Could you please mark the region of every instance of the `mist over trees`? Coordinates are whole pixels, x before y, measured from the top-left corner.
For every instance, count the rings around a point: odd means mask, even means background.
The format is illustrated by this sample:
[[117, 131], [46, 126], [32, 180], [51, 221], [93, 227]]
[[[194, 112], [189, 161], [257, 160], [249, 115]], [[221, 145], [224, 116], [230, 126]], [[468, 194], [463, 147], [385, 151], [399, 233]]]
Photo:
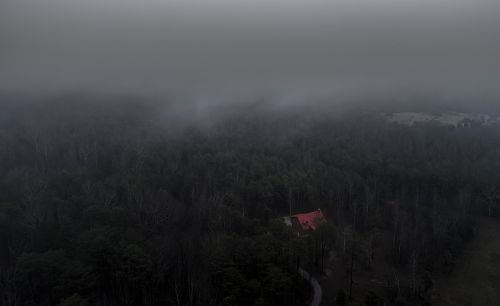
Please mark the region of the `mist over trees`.
[[[372, 292], [358, 299], [370, 305], [428, 305], [435, 276], [450, 272], [466, 241], [474, 236], [474, 215], [500, 215], [500, 128], [496, 126], [472, 126], [462, 128], [424, 124], [409, 127], [385, 122], [376, 107], [343, 107], [309, 104], [272, 111], [264, 102], [244, 105], [210, 122], [181, 121], [189, 115], [190, 107], [181, 115], [164, 103], [124, 98], [87, 99], [77, 95], [37, 101], [18, 101], [12, 96], [2, 96], [0, 119], [0, 305], [303, 305], [309, 298], [309, 286], [297, 273], [297, 266], [319, 273], [325, 272], [325, 259], [331, 251], [340, 254], [352, 276], [337, 295], [336, 305], [347, 304], [358, 269], [373, 270], [378, 259], [390, 268], [386, 293]], [[330, 222], [308, 237], [299, 237], [278, 218], [289, 214], [290, 206], [294, 213], [322, 208]], [[219, 105], [213, 114], [225, 111], [231, 106]], [[380, 260], [382, 242], [387, 254]]]

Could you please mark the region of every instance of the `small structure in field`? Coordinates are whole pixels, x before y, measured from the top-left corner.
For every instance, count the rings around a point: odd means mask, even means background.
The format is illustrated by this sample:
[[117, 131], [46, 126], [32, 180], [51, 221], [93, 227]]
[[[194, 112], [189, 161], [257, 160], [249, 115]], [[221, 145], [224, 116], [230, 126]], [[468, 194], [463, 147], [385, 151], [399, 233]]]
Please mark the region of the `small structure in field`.
[[299, 214], [291, 215], [292, 216], [283, 217], [283, 222], [287, 225], [293, 228], [299, 232], [306, 233], [312, 232], [316, 230], [321, 224], [327, 222], [325, 217], [321, 210], [317, 208], [317, 210], [311, 212]]

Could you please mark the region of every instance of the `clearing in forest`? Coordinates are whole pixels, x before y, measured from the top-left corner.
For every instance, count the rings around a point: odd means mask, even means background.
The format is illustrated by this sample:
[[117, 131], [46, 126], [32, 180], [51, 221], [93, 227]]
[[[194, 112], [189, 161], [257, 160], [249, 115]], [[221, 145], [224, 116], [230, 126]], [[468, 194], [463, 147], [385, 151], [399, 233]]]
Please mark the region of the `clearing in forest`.
[[500, 219], [490, 218], [481, 218], [478, 222], [478, 227], [476, 236], [466, 247], [451, 276], [437, 281], [435, 285], [435, 292], [432, 305], [441, 306], [447, 306], [451, 305], [462, 306], [496, 306], [500, 305]]

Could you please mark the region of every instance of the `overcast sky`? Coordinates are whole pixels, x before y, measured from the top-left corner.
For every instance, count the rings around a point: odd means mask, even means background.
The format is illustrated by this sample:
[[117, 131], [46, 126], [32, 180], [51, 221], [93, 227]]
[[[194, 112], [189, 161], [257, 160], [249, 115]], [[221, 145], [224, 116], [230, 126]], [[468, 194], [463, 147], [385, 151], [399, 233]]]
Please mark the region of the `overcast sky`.
[[200, 0], [0, 0], [0, 89], [108, 89], [117, 91], [166, 90], [173, 88], [192, 88], [216, 86], [258, 87], [320, 83], [353, 84], [386, 83], [393, 84], [481, 88], [494, 89], [500, 84], [500, 0]]

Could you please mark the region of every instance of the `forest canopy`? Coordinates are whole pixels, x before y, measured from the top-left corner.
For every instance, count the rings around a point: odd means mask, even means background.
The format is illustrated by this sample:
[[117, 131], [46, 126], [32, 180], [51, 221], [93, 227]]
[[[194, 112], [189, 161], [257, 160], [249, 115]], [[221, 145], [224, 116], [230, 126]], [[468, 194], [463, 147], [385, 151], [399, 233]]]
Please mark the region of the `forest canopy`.
[[[432, 278], [451, 269], [464, 244], [474, 233], [474, 216], [478, 214], [500, 215], [500, 175], [500, 128], [496, 125], [445, 126], [425, 123], [408, 126], [386, 121], [374, 107], [343, 107], [333, 104], [307, 104], [275, 112], [263, 102], [246, 104], [239, 107], [220, 105], [212, 112], [222, 114], [211, 121], [181, 120], [190, 112], [176, 113], [169, 103], [120, 97], [95, 99], [69, 95], [41, 102], [28, 99], [20, 102], [11, 96], [2, 96], [0, 119], [0, 305], [303, 305], [310, 295], [310, 288], [297, 272], [299, 266], [322, 273], [325, 252], [337, 252], [371, 269], [377, 232], [390, 236], [386, 262], [407, 279], [387, 285], [387, 294], [376, 293], [391, 306], [404, 302], [425, 305], [429, 300]], [[322, 208], [328, 218], [328, 226], [305, 238], [284, 225], [279, 218], [288, 214], [314, 210]], [[380, 298], [372, 292], [366, 298], [371, 301]]]

